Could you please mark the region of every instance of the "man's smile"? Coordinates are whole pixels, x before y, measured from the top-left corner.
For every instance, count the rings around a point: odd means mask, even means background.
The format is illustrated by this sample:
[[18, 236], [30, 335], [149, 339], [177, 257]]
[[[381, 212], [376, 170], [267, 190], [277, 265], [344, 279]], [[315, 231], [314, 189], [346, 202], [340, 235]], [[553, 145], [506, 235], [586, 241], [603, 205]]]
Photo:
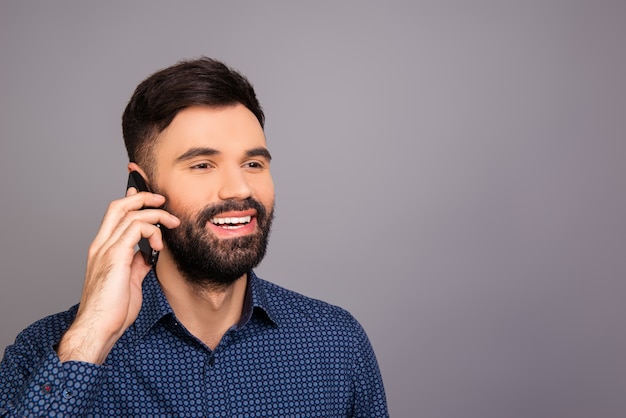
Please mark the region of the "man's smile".
[[213, 232], [220, 236], [226, 237], [230, 237], [246, 235], [252, 233], [256, 230], [257, 219], [257, 214], [255, 210], [246, 210], [248, 211], [229, 212], [221, 214], [211, 218], [207, 224]]
[[218, 225], [227, 229], [239, 228], [251, 222], [251, 216], [247, 216], [243, 217], [228, 217], [220, 218], [216, 217], [211, 219], [210, 222], [216, 225]]

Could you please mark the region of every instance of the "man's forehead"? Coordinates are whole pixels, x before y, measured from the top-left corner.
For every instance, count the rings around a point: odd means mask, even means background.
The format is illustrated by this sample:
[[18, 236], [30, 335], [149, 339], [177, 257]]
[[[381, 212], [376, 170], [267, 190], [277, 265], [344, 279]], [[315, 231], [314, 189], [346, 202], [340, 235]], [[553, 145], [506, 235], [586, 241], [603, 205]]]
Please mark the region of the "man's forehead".
[[266, 142], [263, 129], [253, 113], [241, 104], [227, 107], [217, 108], [205, 106], [195, 106], [181, 110], [167, 127], [157, 137], [157, 147], [166, 152], [174, 152], [178, 157], [194, 149], [212, 149], [220, 153], [233, 151], [244, 153], [256, 148], [266, 148]]

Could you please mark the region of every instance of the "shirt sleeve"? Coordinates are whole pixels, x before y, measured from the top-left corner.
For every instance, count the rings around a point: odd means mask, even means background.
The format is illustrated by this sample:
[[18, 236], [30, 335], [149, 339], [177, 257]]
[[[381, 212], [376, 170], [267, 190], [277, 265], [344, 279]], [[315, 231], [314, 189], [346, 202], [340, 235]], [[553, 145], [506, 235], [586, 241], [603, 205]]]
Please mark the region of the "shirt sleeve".
[[41, 323], [36, 323], [20, 334], [13, 345], [6, 348], [0, 367], [0, 417], [61, 416], [84, 416], [88, 414], [101, 390], [106, 370], [105, 366], [73, 361], [61, 363], [49, 339], [50, 330]]
[[384, 386], [376, 357], [370, 342], [365, 332], [359, 323], [355, 319], [356, 331], [356, 339], [354, 359], [352, 366], [352, 379], [354, 387], [355, 398], [353, 413], [353, 417], [357, 418], [366, 417], [389, 417]]

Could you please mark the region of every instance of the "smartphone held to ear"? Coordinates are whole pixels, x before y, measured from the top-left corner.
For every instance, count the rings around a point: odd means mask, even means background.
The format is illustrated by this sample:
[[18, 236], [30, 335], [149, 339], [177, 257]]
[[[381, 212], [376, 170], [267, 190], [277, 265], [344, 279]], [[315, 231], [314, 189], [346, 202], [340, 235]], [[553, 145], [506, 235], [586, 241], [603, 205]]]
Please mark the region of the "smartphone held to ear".
[[[139, 248], [142, 253], [147, 264], [154, 266], [158, 260], [159, 252], [153, 249], [150, 245], [148, 239], [142, 237], [138, 244]], [[127, 188], [134, 187], [138, 192], [144, 191], [151, 192], [144, 179], [139, 172], [135, 171], [130, 171], [128, 179]], [[155, 225], [160, 228], [160, 223]]]

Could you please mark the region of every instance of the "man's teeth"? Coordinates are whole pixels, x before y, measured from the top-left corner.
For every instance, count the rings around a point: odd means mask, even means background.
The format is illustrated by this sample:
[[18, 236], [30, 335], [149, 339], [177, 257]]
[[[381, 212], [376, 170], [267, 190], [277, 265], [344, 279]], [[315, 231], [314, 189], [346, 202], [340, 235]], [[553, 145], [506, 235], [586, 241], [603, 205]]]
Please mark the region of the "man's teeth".
[[246, 224], [251, 222], [251, 216], [246, 216], [244, 217], [235, 217], [217, 218], [213, 218], [210, 220], [212, 224], [219, 225], [231, 225]]

